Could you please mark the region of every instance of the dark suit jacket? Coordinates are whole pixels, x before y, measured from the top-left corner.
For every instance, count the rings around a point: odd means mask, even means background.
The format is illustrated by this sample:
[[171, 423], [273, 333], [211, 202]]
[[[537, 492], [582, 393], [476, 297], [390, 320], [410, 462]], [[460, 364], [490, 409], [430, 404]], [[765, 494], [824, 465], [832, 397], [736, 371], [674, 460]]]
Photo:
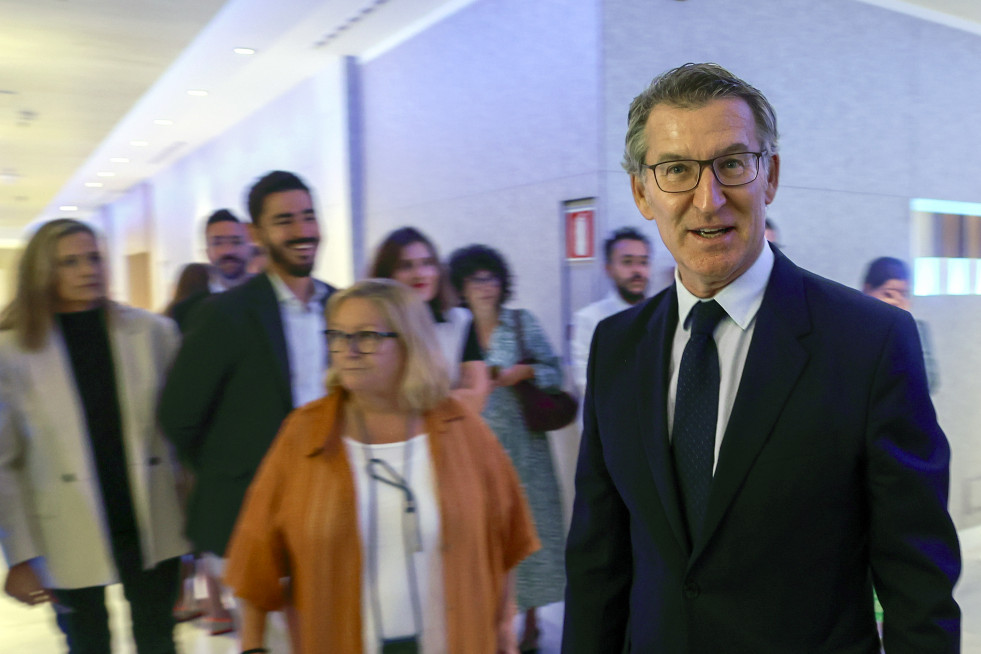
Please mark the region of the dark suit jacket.
[[192, 312], [184, 340], [163, 390], [160, 406], [160, 421], [166, 434], [196, 476], [187, 509], [187, 535], [197, 549], [223, 555], [247, 487], [286, 415], [293, 409], [288, 352], [275, 291], [266, 274], [259, 274], [240, 286], [201, 301]]
[[192, 294], [179, 302], [172, 307], [169, 315], [177, 324], [182, 334], [187, 331], [190, 318], [193, 312], [201, 303], [212, 295], [211, 291], [207, 290], [203, 290]]
[[956, 533], [947, 511], [949, 449], [930, 402], [915, 325], [910, 314], [799, 269], [777, 251], [719, 456], [700, 541], [689, 543], [675, 480], [667, 428], [666, 405], [672, 339], [678, 319], [674, 285], [638, 307], [613, 316], [598, 325], [591, 348], [574, 511], [567, 552], [568, 578], [563, 653], [618, 653], [627, 641], [631, 652], [679, 654], [801, 652], [878, 653], [872, 601], [873, 579], [885, 611], [885, 647], [888, 654], [958, 652], [960, 613], [951, 593], [961, 567]]

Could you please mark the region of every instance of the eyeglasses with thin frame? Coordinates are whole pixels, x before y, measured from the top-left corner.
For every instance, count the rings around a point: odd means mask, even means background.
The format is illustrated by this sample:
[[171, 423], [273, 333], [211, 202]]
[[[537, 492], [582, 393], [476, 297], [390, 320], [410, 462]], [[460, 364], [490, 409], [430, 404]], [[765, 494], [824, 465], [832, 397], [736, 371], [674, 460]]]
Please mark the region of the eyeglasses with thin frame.
[[364, 330], [352, 333], [329, 329], [325, 331], [329, 352], [334, 353], [347, 351], [353, 342], [355, 351], [360, 354], [374, 354], [378, 349], [382, 341], [387, 338], [396, 338], [400, 335], [395, 332], [383, 332]]
[[698, 186], [704, 167], [709, 166], [717, 180], [723, 186], [741, 186], [753, 181], [758, 177], [760, 160], [764, 152], [737, 152], [724, 154], [708, 160], [676, 160], [661, 162], [654, 164], [641, 164], [641, 168], [649, 168], [654, 174], [655, 181], [660, 190], [670, 193], [678, 193], [690, 191]]
[[477, 275], [471, 276], [465, 279], [465, 283], [477, 286], [498, 286], [501, 282], [500, 278], [492, 274], [488, 274], [484, 275]]

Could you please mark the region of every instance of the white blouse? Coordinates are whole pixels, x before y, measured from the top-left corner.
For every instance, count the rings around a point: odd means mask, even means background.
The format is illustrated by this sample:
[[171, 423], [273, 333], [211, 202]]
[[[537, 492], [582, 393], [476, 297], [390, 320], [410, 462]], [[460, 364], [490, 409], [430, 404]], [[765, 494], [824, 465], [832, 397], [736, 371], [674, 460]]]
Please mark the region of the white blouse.
[[[412, 538], [411, 520], [405, 513], [404, 490], [372, 478], [368, 472], [368, 462], [371, 458], [384, 460], [407, 484], [414, 496], [422, 550], [411, 555], [414, 566], [422, 626], [421, 651], [426, 654], [447, 654], [447, 646], [442, 562], [440, 553], [441, 527], [434, 472], [427, 434], [419, 434], [408, 441], [386, 444], [368, 445], [345, 436], [344, 441], [354, 477], [363, 563], [361, 572], [362, 600], [361, 608], [364, 654], [377, 654], [380, 650], [379, 634], [375, 624], [372, 594], [377, 591], [385, 639], [410, 635], [416, 631], [406, 553], [406, 530]], [[377, 583], [371, 584], [368, 533], [372, 513], [374, 517], [374, 540], [376, 544]], [[396, 481], [381, 465], [371, 466], [374, 473]], [[370, 507], [373, 492], [375, 507]]]

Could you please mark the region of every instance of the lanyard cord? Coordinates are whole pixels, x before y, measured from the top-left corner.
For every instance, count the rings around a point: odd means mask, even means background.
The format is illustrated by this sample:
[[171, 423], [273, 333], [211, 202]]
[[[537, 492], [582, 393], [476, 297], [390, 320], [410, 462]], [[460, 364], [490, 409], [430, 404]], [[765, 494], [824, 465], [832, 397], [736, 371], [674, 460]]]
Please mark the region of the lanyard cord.
[[[403, 451], [403, 475], [399, 475], [385, 460], [373, 457], [371, 440], [360, 411], [351, 407], [358, 424], [366, 447], [362, 448], [368, 480], [368, 526], [367, 533], [369, 565], [368, 569], [370, 601], [375, 622], [375, 630], [379, 643], [383, 642], [385, 636], [382, 618], [378, 580], [377, 491], [376, 481], [403, 490], [402, 532], [414, 627], [416, 636], [422, 636], [422, 613], [413, 554], [422, 551], [418, 514], [414, 495], [410, 487], [412, 443], [408, 420], [406, 426], [406, 439]], [[376, 464], [382, 467], [394, 480], [387, 479], [375, 473], [373, 468]]]

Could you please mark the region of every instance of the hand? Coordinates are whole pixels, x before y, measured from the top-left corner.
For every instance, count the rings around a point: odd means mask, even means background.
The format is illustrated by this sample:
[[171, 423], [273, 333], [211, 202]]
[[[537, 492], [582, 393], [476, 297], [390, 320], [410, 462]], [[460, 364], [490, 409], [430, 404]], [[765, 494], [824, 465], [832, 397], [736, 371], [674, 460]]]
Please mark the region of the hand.
[[518, 640], [513, 625], [515, 616], [517, 612], [517, 606], [515, 596], [515, 589], [514, 572], [507, 575], [501, 601], [497, 623], [497, 641], [495, 654], [519, 654]]
[[15, 565], [9, 569], [5, 582], [4, 591], [13, 598], [28, 605], [35, 605], [53, 601], [53, 596], [49, 590], [44, 588], [29, 561], [25, 561]]
[[526, 379], [532, 379], [534, 376], [534, 369], [532, 365], [520, 363], [500, 371], [494, 381], [494, 385], [498, 387], [512, 386]]

